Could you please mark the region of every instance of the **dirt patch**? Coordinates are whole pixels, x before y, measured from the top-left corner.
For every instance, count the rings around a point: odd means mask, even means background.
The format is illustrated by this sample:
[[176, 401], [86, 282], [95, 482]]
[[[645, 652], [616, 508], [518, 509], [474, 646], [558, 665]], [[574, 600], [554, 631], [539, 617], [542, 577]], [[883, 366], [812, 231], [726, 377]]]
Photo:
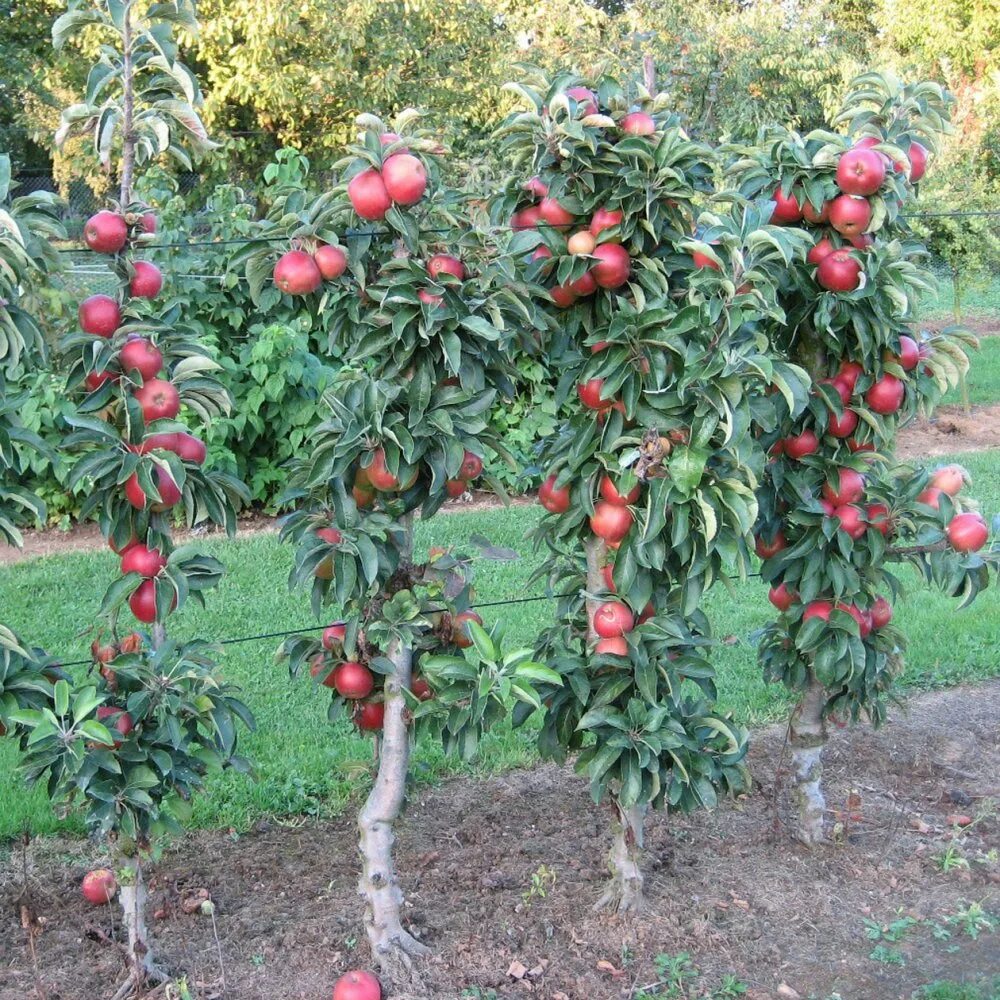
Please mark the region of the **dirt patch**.
[[976, 451], [1000, 448], [1000, 404], [973, 407], [970, 414], [965, 414], [961, 406], [940, 406], [931, 420], [918, 420], [903, 428], [899, 435], [897, 453], [900, 458], [918, 459], [923, 457], [949, 454], [960, 451]]
[[[648, 910], [640, 921], [591, 914], [603, 877], [608, 838], [607, 812], [590, 804], [586, 783], [568, 769], [550, 765], [480, 781], [460, 779], [417, 793], [399, 830], [399, 854], [413, 930], [435, 949], [420, 986], [386, 993], [394, 1000], [454, 1000], [474, 986], [478, 997], [542, 996], [548, 1000], [622, 1000], [656, 979], [655, 955], [687, 951], [705, 978], [698, 981], [704, 992], [730, 972], [751, 986], [746, 1000], [769, 1000], [784, 982], [804, 997], [839, 993], [843, 1000], [891, 1000], [937, 978], [964, 978], [1000, 969], [1000, 933], [982, 932], [976, 941], [946, 919], [970, 900], [995, 913], [1000, 907], [998, 863], [975, 860], [1000, 845], [1000, 824], [988, 796], [1000, 796], [1000, 682], [918, 697], [878, 733], [865, 728], [837, 733], [828, 752], [829, 799], [845, 824], [837, 844], [811, 854], [784, 839], [774, 804], [785, 761], [783, 734], [777, 726], [757, 734], [750, 762], [759, 786], [751, 797], [690, 817], [654, 815], [648, 829]], [[173, 967], [185, 969], [199, 1000], [311, 1000], [328, 996], [333, 980], [348, 967], [369, 964], [360, 924], [353, 821], [347, 814], [334, 822], [263, 823], [249, 834], [197, 833], [157, 864], [155, 901], [165, 912], [154, 924], [160, 948]], [[79, 880], [100, 851], [84, 842], [48, 840], [32, 845], [31, 882], [46, 927], [37, 944], [48, 1000], [96, 1000], [110, 996], [123, 968], [116, 952], [85, 933], [88, 922], [114, 933], [113, 911], [86, 908], [79, 894]], [[34, 997], [26, 944], [12, 907], [5, 905], [0, 926], [0, 998]], [[876, 960], [864, 920], [887, 925], [903, 916], [937, 923], [951, 938], [938, 940], [930, 923], [914, 924]], [[220, 993], [219, 957], [209, 917], [183, 915], [180, 898], [202, 887], [214, 898], [227, 988]], [[970, 866], [942, 874], [933, 858], [954, 842]], [[1, 893], [12, 899], [21, 883], [16, 856], [0, 877]], [[556, 879], [526, 906], [525, 896], [542, 864]], [[947, 817], [956, 812], [982, 817], [954, 841]], [[507, 975], [514, 960], [536, 973], [519, 983]]]
[[[68, 530], [52, 528], [24, 531], [24, 548], [0, 546], [0, 566], [25, 560], [76, 551], [88, 551], [106, 548], [106, 543], [95, 523], [75, 524]], [[443, 514], [469, 513], [492, 509], [505, 506], [495, 494], [475, 490], [459, 499], [446, 502], [439, 512]], [[237, 537], [260, 532], [273, 532], [279, 530], [278, 518], [258, 512], [238, 519]], [[196, 539], [223, 535], [222, 531], [213, 527], [177, 532], [174, 541], [179, 545]], [[518, 506], [533, 503], [534, 497], [513, 497], [509, 505]]]
[[[1000, 336], [1000, 317], [994, 314], [975, 314], [964, 317], [960, 325], [968, 329], [978, 337]], [[952, 319], [935, 319], [926, 324], [929, 329], [939, 330], [954, 324]]]

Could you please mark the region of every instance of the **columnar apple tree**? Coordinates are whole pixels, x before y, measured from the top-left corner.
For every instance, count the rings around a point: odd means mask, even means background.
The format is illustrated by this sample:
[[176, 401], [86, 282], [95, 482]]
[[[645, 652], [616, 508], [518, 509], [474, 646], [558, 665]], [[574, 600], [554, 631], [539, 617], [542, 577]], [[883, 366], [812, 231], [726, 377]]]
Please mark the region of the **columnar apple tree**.
[[[81, 515], [96, 518], [112, 550], [121, 557], [120, 574], [107, 590], [99, 612], [111, 636], [98, 635], [92, 645], [96, 670], [75, 686], [57, 682], [51, 707], [18, 716], [33, 731], [25, 764], [30, 781], [46, 776], [51, 797], [84, 801], [88, 825], [112, 839], [124, 866], [121, 900], [128, 937], [129, 974], [121, 995], [148, 981], [164, 978], [146, 929], [142, 859], [159, 848], [163, 835], [180, 831], [207, 774], [228, 765], [247, 766], [235, 753], [238, 723], [253, 724], [249, 712], [220, 676], [214, 647], [202, 640], [180, 643], [167, 637], [166, 619], [190, 599], [200, 603], [222, 575], [222, 565], [192, 545], [174, 546], [171, 532], [174, 516], [181, 513], [188, 525], [208, 521], [235, 532], [236, 506], [247, 498], [245, 488], [229, 476], [205, 469], [206, 449], [184, 420], [209, 421], [230, 408], [228, 394], [212, 375], [219, 366], [185, 326], [178, 308], [162, 304], [163, 275], [142, 251], [155, 239], [155, 216], [132, 197], [133, 169], [165, 150], [187, 159], [179, 144], [192, 135], [197, 149], [207, 145], [196, 110], [197, 85], [178, 59], [171, 26], [195, 27], [189, 2], [142, 5], [126, 0], [90, 5], [76, 4], [53, 25], [56, 46], [80, 30], [101, 30], [100, 60], [89, 73], [86, 103], [67, 110], [61, 138], [78, 129], [93, 131], [96, 152], [104, 165], [119, 170], [120, 198], [86, 222], [83, 238], [91, 251], [108, 257], [116, 292], [87, 297], [78, 307], [81, 331], [70, 335], [63, 346], [71, 364], [69, 391], [83, 395], [65, 448], [79, 455], [69, 483], [86, 488]], [[126, 606], [141, 630], [120, 635], [119, 620]]]
[[[59, 199], [45, 192], [13, 197], [10, 157], [0, 153], [0, 545], [22, 545], [21, 528], [26, 521], [44, 520], [45, 508], [41, 501], [19, 483], [27, 453], [45, 448], [41, 441], [24, 427], [17, 417], [25, 396], [10, 390], [11, 381], [37, 364], [45, 355], [45, 341], [28, 300], [32, 288], [40, 285], [59, 265], [49, 240], [64, 236], [58, 216]], [[61, 676], [52, 659], [39, 649], [31, 648], [0, 620], [0, 738], [15, 728], [11, 715], [21, 709], [42, 707], [52, 699], [52, 680]]]
[[812, 383], [808, 406], [800, 413], [784, 412], [780, 426], [763, 434], [772, 456], [761, 492], [756, 546], [772, 602], [782, 614], [764, 633], [760, 654], [766, 678], [783, 683], [800, 697], [790, 719], [795, 836], [810, 845], [825, 837], [821, 758], [829, 719], [842, 723], [864, 716], [879, 724], [902, 661], [904, 637], [892, 622], [894, 602], [903, 587], [893, 565], [908, 562], [927, 580], [967, 603], [986, 584], [992, 557], [980, 554], [990, 533], [974, 502], [959, 494], [967, 477], [956, 466], [929, 472], [894, 459], [898, 427], [933, 404], [967, 370], [970, 336], [960, 330], [917, 332], [920, 297], [933, 286], [925, 249], [913, 239], [906, 222], [928, 162], [947, 127], [947, 97], [935, 83], [907, 85], [873, 74], [858, 78], [836, 121], [846, 132], [819, 130], [803, 136], [777, 126], [763, 131], [756, 146], [731, 149], [729, 169], [742, 194], [773, 206], [772, 221], [807, 232], [811, 244], [806, 261], [796, 260], [783, 283], [781, 299], [788, 321], [768, 327], [776, 351], [808, 370]]
[[758, 514], [755, 492], [765, 456], [750, 430], [775, 418], [769, 386], [793, 408], [804, 402], [804, 374], [784, 362], [772, 363], [759, 324], [785, 320], [776, 300], [778, 283], [793, 257], [805, 254], [802, 235], [767, 225], [768, 214], [720, 200], [698, 216], [713, 194], [714, 152], [689, 138], [667, 110], [668, 98], [601, 79], [594, 90], [565, 75], [553, 81], [535, 78], [518, 87], [527, 109], [511, 117], [501, 132], [517, 174], [495, 206], [495, 219], [513, 221], [510, 252], [527, 261], [528, 276], [547, 286], [556, 328], [543, 347], [557, 379], [564, 423], [539, 449], [540, 500], [546, 511], [535, 536], [548, 552], [542, 572], [559, 598], [555, 624], [540, 637], [537, 657], [560, 673], [563, 685], [543, 689], [547, 710], [538, 743], [542, 754], [559, 759], [577, 751], [577, 768], [589, 776], [595, 802], [609, 796], [615, 816], [610, 885], [599, 903], [625, 911], [641, 906], [643, 821], [648, 806], [687, 810], [715, 805], [718, 795], [746, 790], [746, 731], [717, 709], [709, 623], [699, 604], [706, 589], [728, 573], [745, 574], [750, 564], [746, 541]]
[[495, 484], [487, 465], [506, 451], [489, 429], [490, 410], [515, 391], [515, 351], [540, 322], [511, 265], [471, 223], [458, 199], [438, 182], [440, 147], [420, 128], [416, 114], [404, 111], [389, 130], [378, 117], [361, 115], [359, 140], [342, 164], [345, 184], [311, 201], [297, 191], [279, 199], [260, 231], [267, 244], [247, 250], [245, 264], [253, 288], [269, 273], [280, 290], [302, 297], [302, 308], [325, 314], [331, 349], [343, 364], [319, 405], [319, 421], [310, 433], [311, 457], [293, 469], [288, 497], [297, 507], [284, 523], [283, 536], [296, 546], [291, 586], [309, 586], [316, 616], [331, 605], [338, 619], [317, 638], [296, 638], [282, 647], [293, 675], [307, 667], [316, 684], [331, 689], [330, 720], [347, 710], [358, 729], [374, 733], [379, 747], [375, 784], [358, 817], [366, 928], [374, 956], [389, 971], [428, 951], [403, 924], [401, 887], [392, 856], [393, 826], [403, 803], [413, 720], [425, 717], [449, 747], [470, 755], [482, 730], [504, 714], [509, 696], [539, 707], [534, 681], [559, 682], [556, 675], [530, 660], [530, 650], [503, 652], [501, 632], [486, 633], [472, 608], [471, 559], [451, 551], [433, 550], [426, 562], [414, 555], [412, 529], [415, 511], [427, 521], [448, 497], [458, 496], [480, 477]]

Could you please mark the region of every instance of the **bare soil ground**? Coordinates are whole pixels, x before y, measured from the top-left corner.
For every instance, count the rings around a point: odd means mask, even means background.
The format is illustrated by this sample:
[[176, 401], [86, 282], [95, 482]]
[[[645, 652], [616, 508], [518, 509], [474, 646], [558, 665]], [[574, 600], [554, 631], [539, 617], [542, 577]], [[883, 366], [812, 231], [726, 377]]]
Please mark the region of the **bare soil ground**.
[[975, 406], [967, 416], [961, 406], [951, 405], [939, 407], [932, 419], [917, 421], [902, 429], [899, 435], [897, 453], [902, 459], [919, 459], [923, 457], [949, 454], [960, 451], [980, 451], [1000, 448], [1000, 403], [987, 406]]
[[[881, 730], [837, 731], [828, 751], [829, 804], [843, 825], [834, 844], [812, 853], [786, 840], [779, 815], [785, 758], [783, 731], [776, 726], [757, 734], [750, 760], [758, 785], [753, 795], [708, 814], [651, 817], [648, 834], [648, 907], [641, 919], [620, 919], [590, 912], [603, 878], [608, 835], [606, 810], [591, 805], [586, 784], [569, 769], [550, 765], [478, 781], [462, 778], [418, 793], [400, 825], [398, 851], [412, 929], [435, 951], [418, 984], [386, 990], [387, 1000], [455, 1000], [474, 987], [473, 997], [538, 997], [550, 1000], [624, 1000], [657, 980], [654, 956], [687, 951], [703, 976], [697, 983], [705, 996], [729, 972], [750, 986], [746, 1000], [838, 995], [845, 1000], [892, 1000], [934, 979], [970, 977], [1000, 970], [1000, 934], [984, 930], [975, 940], [949, 919], [972, 901], [995, 914], [1000, 908], [1000, 869], [987, 853], [1000, 846], [1000, 825], [992, 798], [1000, 797], [1000, 682], [916, 697]], [[155, 868], [155, 935], [163, 955], [175, 969], [184, 969], [199, 1000], [314, 1000], [328, 997], [336, 976], [369, 960], [361, 929], [352, 816], [331, 822], [263, 823], [247, 834], [199, 832], [165, 855]], [[82, 875], [101, 857], [98, 847], [87, 842], [48, 840], [31, 845], [28, 855], [29, 885], [44, 928], [37, 941], [38, 963], [48, 1000], [104, 1000], [123, 974], [119, 953], [92, 932], [117, 933], [117, 908], [89, 909], [78, 892]], [[35, 997], [27, 940], [11, 902], [23, 888], [19, 847], [0, 870], [0, 999]], [[878, 942], [897, 958], [877, 961], [864, 921], [887, 925], [903, 916], [917, 918], [898, 943]], [[210, 917], [184, 914], [181, 901], [201, 888], [209, 891], [217, 909], [218, 947]], [[556, 874], [554, 884], [525, 904], [532, 877], [544, 865]], [[939, 857], [951, 846], [970, 866], [942, 873]], [[527, 970], [520, 981], [508, 973], [514, 961]], [[975, 821], [960, 831], [955, 814], [966, 814]], [[938, 940], [931, 920], [952, 935]]]

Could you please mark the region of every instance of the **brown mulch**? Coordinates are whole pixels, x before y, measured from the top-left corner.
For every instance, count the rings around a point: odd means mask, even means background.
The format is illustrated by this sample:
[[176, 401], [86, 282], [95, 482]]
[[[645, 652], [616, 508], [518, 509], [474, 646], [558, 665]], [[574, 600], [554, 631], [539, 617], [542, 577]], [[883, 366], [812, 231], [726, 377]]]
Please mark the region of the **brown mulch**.
[[[746, 1000], [792, 996], [857, 1000], [894, 1000], [935, 979], [975, 977], [1000, 969], [1000, 932], [971, 937], [946, 919], [971, 901], [995, 914], [1000, 908], [1000, 868], [987, 852], [1000, 846], [995, 798], [1000, 797], [1000, 682], [916, 697], [881, 730], [837, 731], [827, 754], [828, 800], [842, 823], [836, 843], [812, 853], [786, 840], [775, 804], [786, 761], [783, 733], [777, 726], [756, 735], [750, 761], [758, 784], [753, 796], [687, 817], [655, 814], [647, 826], [648, 906], [641, 918], [619, 919], [590, 912], [603, 880], [608, 837], [607, 810], [591, 804], [586, 783], [569, 769], [550, 765], [481, 780], [463, 778], [417, 791], [399, 827], [398, 856], [412, 929], [433, 948], [434, 958], [420, 967], [421, 985], [386, 990], [387, 1000], [456, 1000], [469, 988], [473, 997], [623, 1000], [657, 980], [655, 956], [685, 952], [703, 975], [691, 996], [707, 995], [729, 973], [750, 986]], [[332, 821], [264, 822], [248, 834], [197, 832], [156, 865], [154, 931], [164, 959], [187, 972], [193, 995], [202, 1000], [314, 1000], [327, 997], [338, 974], [370, 962], [361, 927], [353, 815]], [[123, 970], [116, 950], [84, 932], [90, 922], [110, 935], [118, 931], [115, 908], [89, 909], [79, 895], [80, 878], [101, 852], [86, 842], [49, 839], [31, 847], [31, 882], [44, 928], [36, 945], [47, 1000], [106, 1000]], [[25, 937], [12, 906], [4, 905], [0, 919], [0, 998], [35, 997]], [[897, 960], [875, 959], [864, 919], [887, 925], [903, 915], [918, 919], [898, 943], [879, 941]], [[224, 993], [212, 918], [184, 913], [183, 899], [204, 888], [214, 901], [227, 989]], [[0, 898], [12, 899], [21, 889], [17, 853], [6, 869], [0, 868]], [[970, 866], [943, 873], [935, 859], [949, 846], [955, 846]], [[525, 902], [533, 878], [543, 864], [556, 875], [544, 894]], [[974, 824], [956, 834], [954, 814], [969, 814]], [[515, 961], [528, 971], [520, 981], [508, 974]], [[946, 941], [934, 936], [931, 921], [951, 933]]]

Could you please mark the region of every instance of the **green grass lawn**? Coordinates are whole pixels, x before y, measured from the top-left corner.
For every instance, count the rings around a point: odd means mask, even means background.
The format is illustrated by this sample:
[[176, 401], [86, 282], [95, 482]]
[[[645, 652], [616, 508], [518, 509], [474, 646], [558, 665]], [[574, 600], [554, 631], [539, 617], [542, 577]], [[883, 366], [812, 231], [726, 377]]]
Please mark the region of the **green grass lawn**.
[[[966, 381], [969, 402], [974, 405], [990, 404], [1000, 402], [1000, 336], [990, 336], [981, 338], [979, 350], [970, 353], [971, 369]], [[963, 402], [961, 390], [956, 388], [948, 393], [943, 399], [943, 403], [958, 404]]]
[[[245, 749], [258, 766], [258, 781], [227, 773], [214, 780], [209, 794], [198, 799], [195, 820], [201, 826], [245, 828], [263, 814], [328, 814], [336, 811], [366, 784], [372, 746], [343, 721], [332, 727], [325, 720], [327, 697], [302, 680], [292, 685], [284, 668], [273, 662], [277, 639], [227, 646], [223, 659], [227, 676], [242, 686], [258, 720], [259, 730], [245, 741]], [[214, 539], [206, 544], [230, 569], [206, 610], [191, 606], [176, 620], [178, 636], [229, 638], [312, 625], [305, 593], [289, 594], [286, 584], [290, 553], [271, 533], [230, 541]], [[68, 554], [24, 562], [4, 569], [2, 619], [68, 662], [85, 656], [90, 639], [79, 630], [93, 619], [103, 589], [115, 572], [115, 557], [104, 551]], [[958, 613], [942, 595], [924, 590], [911, 578], [912, 587], [896, 617], [911, 639], [904, 685], [919, 689], [1000, 675], [1000, 654], [995, 643], [1000, 597], [996, 588], [983, 594], [972, 607]], [[761, 582], [752, 579], [728, 591], [720, 585], [705, 602], [721, 643], [716, 654], [723, 704], [751, 725], [783, 717], [788, 703], [782, 688], [764, 685], [757, 667], [752, 632], [768, 620], [770, 609]], [[422, 551], [432, 544], [458, 545], [477, 532], [522, 554], [518, 561], [503, 563], [482, 561], [477, 568], [477, 589], [482, 603], [541, 592], [540, 585], [528, 589], [527, 581], [536, 563], [524, 536], [540, 514], [538, 507], [524, 507], [444, 516], [417, 527], [417, 545]], [[0, 839], [29, 828], [36, 833], [82, 828], [78, 822], [56, 820], [41, 790], [28, 791], [16, 769], [14, 746], [0, 742]], [[485, 743], [473, 773], [488, 773], [535, 761], [530, 732], [495, 732]], [[996, 452], [953, 456], [972, 471], [975, 494], [988, 512], [1000, 510], [1000, 457]], [[542, 600], [483, 611], [487, 622], [502, 614], [513, 637], [528, 644], [551, 613], [551, 602]], [[464, 768], [429, 741], [421, 741], [413, 763], [417, 779], [432, 781]]]

